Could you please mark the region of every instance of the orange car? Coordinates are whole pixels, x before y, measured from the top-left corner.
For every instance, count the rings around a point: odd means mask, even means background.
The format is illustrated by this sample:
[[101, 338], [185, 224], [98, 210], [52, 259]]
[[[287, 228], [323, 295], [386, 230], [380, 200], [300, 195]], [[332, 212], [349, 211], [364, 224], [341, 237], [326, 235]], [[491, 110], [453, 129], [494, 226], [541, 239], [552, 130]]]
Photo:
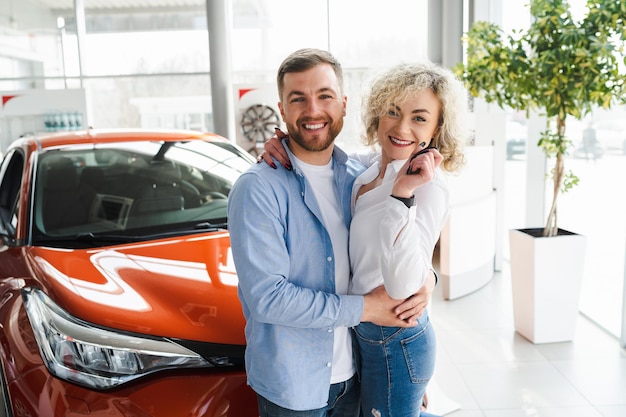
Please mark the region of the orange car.
[[244, 320], [237, 296], [237, 278], [232, 260], [227, 225], [227, 198], [232, 184], [255, 160], [245, 151], [217, 135], [190, 131], [92, 130], [23, 137], [6, 149], [0, 170], [0, 334], [1, 382], [6, 416], [132, 416], [141, 417], [258, 416], [256, 397], [247, 385], [243, 359], [245, 345]]

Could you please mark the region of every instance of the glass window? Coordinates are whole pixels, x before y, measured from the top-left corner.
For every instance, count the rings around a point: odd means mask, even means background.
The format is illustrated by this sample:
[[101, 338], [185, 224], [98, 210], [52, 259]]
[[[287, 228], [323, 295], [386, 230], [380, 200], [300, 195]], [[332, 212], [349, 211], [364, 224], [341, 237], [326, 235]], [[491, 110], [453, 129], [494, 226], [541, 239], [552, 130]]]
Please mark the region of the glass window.
[[[598, 109], [581, 121], [568, 117], [566, 133], [573, 145], [566, 161], [566, 170], [570, 170], [581, 179], [579, 185], [559, 197], [559, 226], [567, 230], [585, 235], [587, 240], [584, 277], [580, 303], [580, 312], [617, 337], [621, 334], [622, 318], [626, 234], [626, 188], [619, 186], [610, 186], [626, 176], [626, 108], [619, 107], [609, 111]], [[521, 140], [523, 129], [510, 123], [515, 120], [522, 122], [516, 114], [511, 113], [508, 118], [506, 139], [509, 158], [506, 163], [505, 218], [506, 228], [543, 227], [543, 225], [525, 225], [524, 206], [534, 201], [533, 195], [526, 195], [526, 168]], [[503, 28], [507, 30], [523, 28], [521, 16], [528, 15], [528, 5], [516, 2], [503, 2]], [[581, 17], [586, 13], [584, 0], [570, 1], [572, 14]], [[585, 141], [585, 131], [591, 128], [595, 129], [595, 139]], [[546, 201], [551, 201], [552, 196], [550, 187], [546, 186]], [[537, 146], [536, 141], [527, 140], [525, 146]]]
[[132, 241], [153, 238], [155, 233], [187, 233], [199, 224], [218, 223], [225, 227], [227, 212], [227, 198], [234, 181], [255, 162], [251, 157], [229, 143], [184, 140], [180, 142], [124, 142], [86, 146], [70, 146], [63, 149], [43, 152], [38, 159], [34, 206], [35, 220], [33, 245], [45, 244], [62, 247], [89, 245], [97, 246], [116, 239]]

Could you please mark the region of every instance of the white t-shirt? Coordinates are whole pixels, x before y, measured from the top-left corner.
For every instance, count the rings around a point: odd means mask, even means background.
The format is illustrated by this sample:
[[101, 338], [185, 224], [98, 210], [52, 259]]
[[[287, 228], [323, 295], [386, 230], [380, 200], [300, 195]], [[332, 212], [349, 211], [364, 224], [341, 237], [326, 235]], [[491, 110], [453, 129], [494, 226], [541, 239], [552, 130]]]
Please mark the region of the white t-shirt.
[[350, 260], [352, 271], [352, 278], [349, 293], [363, 295], [384, 283], [388, 293], [394, 298], [403, 299], [415, 293], [423, 284], [428, 271], [431, 267], [433, 250], [449, 213], [449, 197], [445, 175], [438, 169], [433, 180], [415, 190], [416, 205], [408, 209], [404, 203], [390, 196], [398, 170], [404, 165], [405, 161], [393, 161], [388, 165], [381, 185], [363, 194], [355, 201], [356, 194], [361, 186], [374, 180], [380, 172], [380, 154], [369, 162], [371, 166], [355, 180], [352, 196], [352, 206], [353, 216], [350, 229]]
[[[308, 164], [296, 158], [296, 162], [310, 184], [322, 214], [323, 220], [332, 242], [335, 260], [335, 285], [337, 294], [348, 294], [348, 290], [350, 278], [350, 266], [348, 256], [348, 230], [346, 226], [334, 183], [334, 179], [332, 167], [332, 159], [327, 165], [321, 166]], [[334, 344], [331, 383], [336, 383], [345, 381], [353, 376], [355, 372], [352, 354], [352, 341], [348, 327], [342, 326], [334, 329]]]

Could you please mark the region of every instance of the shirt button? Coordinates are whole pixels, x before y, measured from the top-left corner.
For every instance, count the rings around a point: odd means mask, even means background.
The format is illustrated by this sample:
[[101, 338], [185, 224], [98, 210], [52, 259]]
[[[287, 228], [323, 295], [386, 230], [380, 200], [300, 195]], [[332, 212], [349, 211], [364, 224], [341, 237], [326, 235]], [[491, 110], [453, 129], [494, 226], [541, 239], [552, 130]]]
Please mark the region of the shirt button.
[[327, 257], [327, 261], [330, 262], [332, 261], [332, 257], [328, 256], [330, 257]]
[[330, 368], [332, 366], [331, 362], [327, 362], [326, 365], [326, 366]]
[[331, 328], [329, 328], [328, 331], [330, 333], [334, 330]]

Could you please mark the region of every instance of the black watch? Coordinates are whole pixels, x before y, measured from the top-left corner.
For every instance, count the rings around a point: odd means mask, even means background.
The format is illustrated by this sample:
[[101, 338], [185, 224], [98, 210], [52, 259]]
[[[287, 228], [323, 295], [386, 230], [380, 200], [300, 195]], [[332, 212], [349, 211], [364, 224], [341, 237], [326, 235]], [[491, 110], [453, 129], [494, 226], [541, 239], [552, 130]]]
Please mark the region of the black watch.
[[389, 195], [392, 197], [402, 202], [406, 205], [407, 208], [409, 208], [415, 205], [415, 197], [413, 194], [411, 197], [407, 198], [400, 197], [392, 195]]

